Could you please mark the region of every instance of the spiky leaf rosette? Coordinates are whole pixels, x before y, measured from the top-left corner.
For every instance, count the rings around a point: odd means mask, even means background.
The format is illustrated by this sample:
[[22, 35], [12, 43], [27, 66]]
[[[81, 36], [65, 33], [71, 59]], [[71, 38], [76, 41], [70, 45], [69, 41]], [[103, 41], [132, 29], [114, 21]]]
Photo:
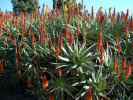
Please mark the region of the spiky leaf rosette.
[[67, 42], [66, 45], [66, 46], [62, 48], [62, 54], [63, 55], [59, 56], [59, 62], [57, 63], [53, 63], [57, 65], [57, 68], [59, 68], [63, 67], [67, 69], [69, 70], [67, 71], [70, 71], [74, 69], [75, 69], [78, 71], [76, 72], [83, 73], [87, 74], [92, 72], [94, 68], [94, 64], [92, 60], [96, 56], [92, 55], [91, 49], [96, 45], [94, 44], [93, 44], [89, 47], [87, 48], [85, 44], [82, 44], [77, 41], [76, 42], [75, 40], [74, 45], [70, 46]]

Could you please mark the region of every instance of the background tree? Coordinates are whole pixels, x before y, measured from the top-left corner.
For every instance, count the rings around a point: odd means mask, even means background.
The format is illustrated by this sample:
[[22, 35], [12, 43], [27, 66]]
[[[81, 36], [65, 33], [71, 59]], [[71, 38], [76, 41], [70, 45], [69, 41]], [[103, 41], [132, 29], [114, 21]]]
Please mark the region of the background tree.
[[11, 2], [13, 6], [13, 10], [15, 13], [26, 12], [31, 13], [38, 10], [39, 6], [39, 0], [11, 0]]
[[56, 7], [56, 1], [58, 0], [53, 0], [53, 9], [57, 8]]

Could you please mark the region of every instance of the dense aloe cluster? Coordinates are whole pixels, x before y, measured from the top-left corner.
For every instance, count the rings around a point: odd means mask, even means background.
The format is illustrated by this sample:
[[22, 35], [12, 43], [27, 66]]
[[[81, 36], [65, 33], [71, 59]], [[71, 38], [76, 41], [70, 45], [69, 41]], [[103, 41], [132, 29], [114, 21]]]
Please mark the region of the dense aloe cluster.
[[6, 54], [5, 50], [15, 49], [14, 59], [15, 63], [16, 75], [20, 81], [23, 81], [24, 85], [26, 85], [27, 92], [29, 91], [33, 94], [37, 96], [41, 100], [133, 100], [133, 93], [132, 95], [133, 88], [133, 47], [133, 21], [132, 16], [129, 16], [129, 12], [123, 13], [116, 13], [115, 9], [112, 11], [110, 8], [108, 15], [100, 8], [95, 15], [92, 7], [92, 11], [89, 15], [82, 9], [77, 5], [71, 5], [62, 11], [58, 9], [51, 11], [47, 9], [44, 15], [40, 15], [38, 11], [32, 14], [22, 13], [17, 16], [12, 13], [0, 13], [0, 73], [3, 74], [7, 68], [7, 63]]

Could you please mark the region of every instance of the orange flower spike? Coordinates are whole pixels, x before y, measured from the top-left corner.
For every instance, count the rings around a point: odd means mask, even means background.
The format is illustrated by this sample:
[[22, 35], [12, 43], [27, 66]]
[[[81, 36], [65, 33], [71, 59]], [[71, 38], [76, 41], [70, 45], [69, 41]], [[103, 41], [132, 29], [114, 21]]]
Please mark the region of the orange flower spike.
[[102, 32], [100, 32], [98, 38], [98, 51], [100, 55], [100, 64], [101, 64], [105, 63], [103, 61], [104, 57], [103, 59], [104, 53], [103, 40]]
[[55, 54], [57, 58], [59, 57], [61, 53], [61, 49], [58, 47], [56, 48], [55, 49]]
[[44, 79], [42, 85], [43, 89], [47, 89], [49, 84], [49, 83], [47, 79]]
[[118, 59], [116, 57], [114, 60], [114, 69], [117, 74], [119, 70], [118, 67]]
[[126, 76], [126, 80], [129, 80], [127, 79], [131, 76], [132, 72], [132, 68], [131, 65], [129, 65], [127, 71]]
[[70, 46], [71, 45], [74, 43], [74, 37], [67, 26], [66, 27], [64, 31], [64, 35], [67, 40]]
[[42, 46], [45, 42], [45, 30], [43, 29], [43, 25], [41, 24], [39, 31], [40, 29], [40, 42]]
[[44, 78], [42, 80], [42, 87], [45, 91], [48, 87], [49, 85], [49, 83], [47, 79], [45, 75]]
[[100, 32], [98, 38], [98, 49], [99, 51], [103, 49], [103, 39], [102, 32]]
[[100, 54], [100, 63], [101, 65], [104, 64], [104, 58], [105, 60], [104, 53], [105, 51], [103, 47], [102, 50], [101, 48], [99, 52]]
[[87, 93], [86, 100], [93, 100], [93, 92], [92, 87], [90, 88], [89, 89]]

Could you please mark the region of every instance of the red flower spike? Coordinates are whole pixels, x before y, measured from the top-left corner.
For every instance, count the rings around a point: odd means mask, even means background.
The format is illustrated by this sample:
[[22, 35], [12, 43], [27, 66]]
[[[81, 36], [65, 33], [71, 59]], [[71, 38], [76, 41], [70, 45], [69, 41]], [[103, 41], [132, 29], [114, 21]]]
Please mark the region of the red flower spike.
[[19, 23], [18, 17], [16, 15], [15, 22], [15, 27], [18, 27]]
[[98, 38], [98, 49], [100, 56], [100, 64], [103, 64], [104, 63], [103, 59], [104, 61], [104, 53], [103, 40], [102, 32], [100, 32]]
[[122, 53], [122, 49], [120, 43], [119, 44], [119, 39], [117, 39], [116, 42], [116, 47], [118, 50], [118, 54], [121, 54]]
[[100, 64], [102, 65], [104, 62], [104, 53], [101, 53], [100, 56]]
[[103, 37], [102, 32], [100, 32], [98, 38], [98, 49], [100, 52], [103, 48]]
[[117, 73], [119, 82], [122, 78], [121, 72], [118, 67], [118, 72]]
[[129, 30], [129, 31], [133, 31], [133, 21], [132, 16], [130, 21], [129, 22], [129, 26], [128, 24]]
[[122, 78], [121, 73], [118, 73], [118, 80], [120, 81]]
[[102, 25], [105, 19], [105, 17], [106, 16], [102, 15], [100, 16], [99, 17], [99, 23]]
[[26, 30], [26, 17], [24, 13], [22, 13], [21, 17], [22, 15], [22, 29], [25, 34]]
[[40, 42], [42, 45], [48, 41], [48, 37], [46, 33], [45, 28], [43, 24], [41, 24], [39, 31], [40, 29]]
[[64, 47], [64, 37], [62, 36], [61, 35], [59, 43], [61, 49], [62, 48]]
[[0, 20], [0, 29], [3, 28], [4, 21], [1, 19]]
[[70, 33], [68, 40], [70, 47], [74, 42], [74, 36]]
[[71, 45], [74, 43], [74, 37], [70, 31], [68, 27], [66, 27], [64, 34], [64, 35], [66, 38], [70, 46]]
[[4, 73], [4, 65], [2, 59], [0, 62], [0, 74]]
[[32, 34], [32, 47], [34, 47], [36, 40], [35, 36], [36, 35]]
[[125, 16], [124, 20], [127, 24], [129, 14], [129, 10], [127, 8], [127, 12]]
[[15, 28], [15, 17], [12, 18], [12, 23]]
[[54, 95], [50, 95], [49, 98], [49, 100], [55, 100], [55, 99]]
[[42, 23], [40, 27], [40, 39], [39, 37], [41, 45], [43, 45], [45, 41], [45, 34], [44, 36], [45, 32], [44, 34]]
[[42, 46], [45, 42], [45, 35], [44, 34], [46, 33], [41, 33], [40, 36], [40, 43]]
[[127, 71], [126, 76], [126, 80], [128, 80], [128, 79], [132, 74], [132, 69], [131, 65], [129, 65]]
[[127, 64], [125, 56], [122, 60], [122, 68], [124, 72], [125, 73], [126, 73], [126, 69], [127, 67], [126, 62]]

